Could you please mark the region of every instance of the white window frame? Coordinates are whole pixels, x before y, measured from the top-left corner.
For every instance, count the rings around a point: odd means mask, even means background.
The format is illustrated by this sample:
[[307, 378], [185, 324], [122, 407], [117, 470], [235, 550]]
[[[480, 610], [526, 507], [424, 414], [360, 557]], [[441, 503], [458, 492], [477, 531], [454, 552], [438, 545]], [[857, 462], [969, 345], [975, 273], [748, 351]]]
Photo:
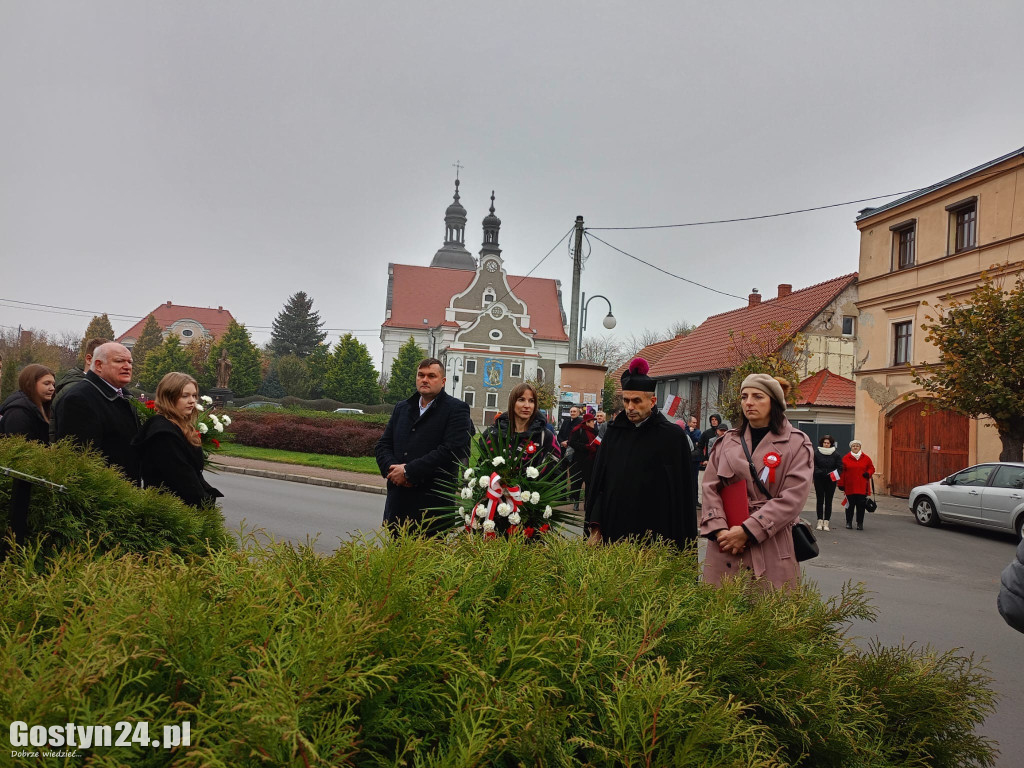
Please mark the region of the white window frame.
[[475, 358], [465, 359], [465, 373], [468, 375], [475, 375], [477, 372], [477, 361]]
[[181, 334], [180, 334], [182, 338], [191, 338], [195, 335], [193, 329], [189, 328], [184, 328], [186, 329], [182, 329]]
[[487, 391], [485, 398], [485, 408], [497, 408], [497, 399], [498, 395], [497, 391]]
[[[892, 367], [896, 367], [909, 366], [913, 358], [914, 338], [914, 318], [910, 317], [891, 319], [890, 324], [889, 342], [890, 346], [889, 363]], [[904, 324], [909, 324], [910, 333], [908, 338], [907, 359], [905, 362], [896, 362], [897, 347], [896, 332], [896, 326]]]
[[517, 361], [510, 362], [510, 377], [522, 378], [522, 363]]
[[466, 390], [463, 394], [463, 401], [472, 409], [475, 405], [475, 391], [471, 390]]
[[[842, 336], [856, 336], [856, 316], [850, 315], [842, 315]], [[846, 332], [846, 322], [849, 318], [851, 326], [851, 332]]]

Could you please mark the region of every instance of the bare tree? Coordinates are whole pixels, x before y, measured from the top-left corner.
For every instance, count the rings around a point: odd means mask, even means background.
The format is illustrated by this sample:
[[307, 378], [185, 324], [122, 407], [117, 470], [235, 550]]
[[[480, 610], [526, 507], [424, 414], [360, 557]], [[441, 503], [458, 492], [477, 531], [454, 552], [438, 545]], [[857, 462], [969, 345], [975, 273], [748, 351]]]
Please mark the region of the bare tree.
[[590, 336], [584, 337], [580, 350], [580, 358], [604, 365], [611, 369], [617, 368], [626, 359], [621, 343], [613, 333], [602, 336]]

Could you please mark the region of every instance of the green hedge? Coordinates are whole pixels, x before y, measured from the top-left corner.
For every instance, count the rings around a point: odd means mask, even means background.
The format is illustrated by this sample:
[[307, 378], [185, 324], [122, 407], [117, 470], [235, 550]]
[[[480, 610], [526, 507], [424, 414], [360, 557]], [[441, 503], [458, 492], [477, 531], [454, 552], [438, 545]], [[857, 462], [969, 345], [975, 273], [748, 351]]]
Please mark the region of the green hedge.
[[331, 412], [338, 408], [353, 408], [362, 410], [367, 414], [390, 414], [394, 408], [394, 404], [372, 404], [346, 403], [329, 398], [311, 399], [305, 399], [289, 396], [278, 398], [256, 395], [244, 397], [235, 397], [229, 402], [234, 409], [253, 402], [275, 402], [288, 409]]
[[[66, 486], [66, 493], [33, 486], [29, 514], [29, 536], [40, 538], [42, 551], [48, 553], [92, 540], [99, 551], [116, 549], [121, 552], [144, 553], [165, 548], [179, 554], [205, 554], [209, 546], [222, 547], [231, 544], [218, 508], [196, 509], [186, 505], [172, 495], [152, 489], [143, 490], [131, 484], [117, 471], [108, 467], [98, 453], [82, 450], [65, 441], [49, 447], [17, 437], [0, 438], [0, 465]], [[7, 529], [13, 480], [0, 474], [0, 527]]]
[[994, 706], [988, 678], [971, 659], [918, 647], [857, 649], [843, 634], [849, 619], [871, 617], [861, 590], [847, 587], [842, 597], [823, 603], [813, 591], [763, 594], [744, 583], [717, 590], [698, 584], [696, 555], [627, 544], [592, 549], [578, 540], [540, 544], [460, 538], [453, 544], [404, 536], [396, 541], [357, 540], [342, 544], [332, 557], [282, 545], [218, 551], [190, 561], [165, 553], [143, 558], [64, 553], [43, 573], [35, 572], [30, 556], [8, 562], [0, 571], [5, 587], [0, 593], [0, 711], [31, 724], [147, 719], [153, 728], [187, 719], [192, 722], [192, 747], [169, 752], [148, 748], [96, 749], [94, 765], [168, 766], [524, 766], [879, 767], [991, 765], [994, 749], [973, 731]]

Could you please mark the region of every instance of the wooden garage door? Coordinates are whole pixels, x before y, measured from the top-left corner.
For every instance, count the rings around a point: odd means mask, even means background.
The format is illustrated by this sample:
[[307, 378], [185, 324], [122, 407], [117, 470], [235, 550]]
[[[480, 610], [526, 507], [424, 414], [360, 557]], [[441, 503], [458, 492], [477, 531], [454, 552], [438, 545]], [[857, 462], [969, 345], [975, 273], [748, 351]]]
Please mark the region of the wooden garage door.
[[967, 417], [948, 411], [930, 409], [918, 402], [896, 412], [889, 419], [891, 453], [890, 462], [890, 491], [893, 495], [906, 497], [914, 486], [938, 480], [967, 466], [969, 423]]

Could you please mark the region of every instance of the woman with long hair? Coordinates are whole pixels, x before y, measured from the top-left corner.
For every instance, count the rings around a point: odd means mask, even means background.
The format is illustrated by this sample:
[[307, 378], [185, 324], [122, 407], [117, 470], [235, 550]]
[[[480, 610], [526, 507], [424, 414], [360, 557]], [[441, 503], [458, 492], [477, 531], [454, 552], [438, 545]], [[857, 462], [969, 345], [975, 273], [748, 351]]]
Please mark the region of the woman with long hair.
[[522, 449], [531, 442], [538, 447], [530, 463], [538, 465], [542, 464], [546, 456], [552, 455], [556, 458], [560, 457], [561, 451], [555, 436], [547, 427], [545, 417], [538, 411], [538, 398], [536, 389], [530, 383], [523, 383], [516, 386], [510, 393], [506, 411], [497, 417], [494, 424], [486, 429], [482, 438], [486, 440], [500, 439], [507, 441], [515, 441], [515, 446]]
[[159, 486], [174, 494], [187, 504], [198, 507], [212, 502], [223, 494], [208, 484], [203, 476], [204, 452], [201, 446], [201, 436], [195, 425], [197, 420], [198, 385], [194, 378], [182, 372], [172, 372], [165, 375], [158, 384], [155, 397], [156, 414], [146, 422], [133, 442], [140, 456], [143, 480], [146, 487]]
[[741, 385], [739, 424], [716, 441], [710, 452], [702, 486], [703, 500], [699, 534], [709, 539], [704, 566], [704, 581], [716, 585], [725, 577], [748, 568], [760, 582], [777, 588], [796, 585], [800, 572], [795, 557], [792, 530], [809, 495], [813, 471], [812, 445], [806, 434], [794, 428], [785, 416], [788, 381], [762, 373], [747, 376]]
[[842, 469], [842, 457], [838, 452], [832, 436], [826, 434], [820, 439], [818, 448], [814, 451], [814, 471], [813, 478], [816, 502], [817, 523], [815, 527], [819, 530], [829, 531], [832, 504], [838, 479], [841, 475]]
[[37, 364], [29, 364], [20, 372], [18, 380], [18, 390], [11, 394], [0, 406], [0, 433], [7, 435], [23, 435], [28, 438], [45, 444], [49, 444], [49, 426], [51, 415], [51, 404], [55, 389], [55, 378], [53, 372], [45, 366]]

